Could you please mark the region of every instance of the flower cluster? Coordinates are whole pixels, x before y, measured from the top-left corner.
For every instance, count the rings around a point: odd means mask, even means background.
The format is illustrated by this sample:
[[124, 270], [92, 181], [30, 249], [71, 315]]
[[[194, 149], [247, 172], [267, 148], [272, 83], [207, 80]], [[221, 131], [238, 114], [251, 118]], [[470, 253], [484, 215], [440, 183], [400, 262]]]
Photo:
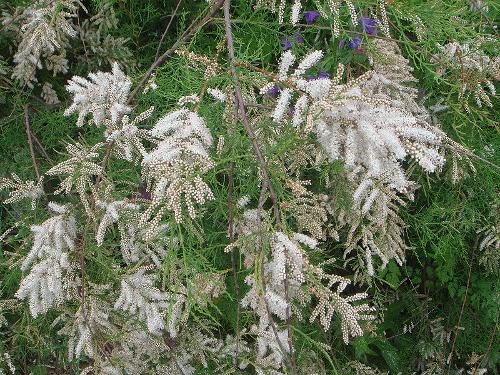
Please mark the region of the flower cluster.
[[0, 178], [0, 190], [8, 189], [12, 191], [9, 192], [9, 198], [4, 200], [4, 204], [7, 204], [17, 202], [27, 198], [31, 199], [31, 206], [34, 211], [36, 205], [36, 201], [44, 194], [43, 187], [43, 177], [41, 177], [37, 183], [33, 181], [23, 181], [20, 177], [13, 173], [11, 178]]
[[67, 87], [67, 91], [74, 95], [73, 101], [72, 105], [65, 110], [65, 115], [70, 115], [78, 111], [77, 126], [83, 126], [88, 113], [92, 116], [91, 121], [98, 126], [104, 123], [105, 119], [109, 119], [113, 125], [120, 121], [122, 116], [130, 112], [130, 108], [127, 104], [128, 95], [131, 87], [131, 81], [121, 70], [118, 63], [114, 62], [111, 73], [98, 72], [89, 74], [89, 80], [78, 76], [73, 76]]
[[[64, 0], [62, 1], [44, 1], [36, 2], [31, 6], [26, 8], [23, 12], [21, 16], [24, 22], [20, 29], [20, 39], [17, 52], [14, 56], [14, 62], [16, 65], [12, 77], [18, 79], [32, 87], [35, 80], [36, 82], [35, 71], [42, 68], [42, 56], [46, 61], [46, 67], [55, 73], [60, 72], [66, 73], [68, 68], [68, 62], [65, 56], [64, 46], [67, 42], [68, 38], [72, 38], [76, 36], [77, 32], [71, 18], [76, 17], [79, 7], [79, 1], [75, 0]], [[60, 56], [56, 53], [60, 51]]]
[[47, 312], [49, 308], [56, 306], [64, 300], [72, 284], [68, 282], [67, 275], [71, 276], [71, 265], [68, 254], [76, 248], [76, 223], [74, 218], [69, 215], [69, 207], [50, 202], [48, 208], [56, 214], [40, 225], [35, 225], [31, 227], [34, 237], [32, 248], [23, 261], [20, 269], [27, 271], [33, 263], [37, 262], [31, 269], [28, 275], [24, 277], [16, 294], [17, 299], [29, 299], [30, 312], [35, 317], [40, 314]]
[[[276, 80], [286, 86], [278, 97], [273, 115], [274, 121], [283, 121], [294, 96], [298, 95], [293, 111], [292, 124], [297, 127], [305, 123], [305, 131], [313, 131], [329, 160], [341, 160], [354, 187], [352, 195], [355, 218], [351, 222], [351, 235], [358, 226], [364, 214], [378, 219], [378, 227], [384, 223], [392, 209], [389, 202], [397, 198], [397, 194], [403, 194], [411, 198], [414, 185], [408, 178], [402, 162], [411, 157], [427, 172], [435, 172], [443, 166], [445, 160], [440, 150], [443, 140], [441, 131], [430, 124], [428, 113], [417, 104], [415, 90], [405, 85], [414, 81], [405, 59], [401, 58], [390, 67], [373, 57], [374, 70], [346, 84], [341, 83], [343, 68], [340, 64], [336, 77], [307, 80], [304, 76], [307, 70], [317, 63], [324, 54], [320, 51], [313, 51], [303, 58], [293, 72], [289, 72], [297, 58], [289, 50], [282, 55]], [[368, 232], [361, 227], [363, 235], [357, 239], [363, 239], [367, 253], [366, 258], [371, 275], [373, 273], [371, 253], [378, 254], [383, 260], [384, 266], [391, 257], [402, 262], [402, 252], [401, 240], [385, 242], [386, 236], [382, 242], [389, 245], [386, 251], [375, 245], [378, 240], [370, 236], [366, 237], [367, 233], [373, 234], [373, 229]], [[393, 44], [378, 49], [390, 50], [392, 55], [398, 55]], [[396, 233], [402, 234], [398, 225]], [[261, 90], [267, 90], [271, 83]]]
[[173, 211], [177, 222], [182, 221], [182, 208], [184, 204], [187, 208], [190, 217], [194, 218], [196, 214], [194, 203], [202, 204], [213, 197], [211, 190], [201, 177], [213, 167], [213, 163], [208, 153], [208, 149], [212, 146], [213, 140], [209, 130], [206, 126], [205, 122], [197, 113], [185, 108], [181, 108], [162, 117], [156, 124], [149, 134], [156, 139], [156, 147], [142, 159], [142, 170], [145, 179], [152, 188], [152, 201], [150, 206], [143, 216], [143, 220], [148, 220], [158, 206], [163, 206], [152, 221], [157, 222], [166, 209]]
[[74, 187], [79, 196], [88, 214], [92, 215], [89, 203], [85, 192], [93, 185], [92, 177], [102, 174], [102, 166], [98, 165], [93, 160], [99, 156], [98, 150], [103, 146], [100, 142], [89, 148], [79, 143], [66, 145], [66, 149], [71, 157], [48, 170], [46, 174], [52, 176], [68, 175], [61, 183], [59, 189], [55, 190], [55, 194], [60, 194], [63, 192], [68, 195]]
[[[500, 79], [500, 56], [490, 57], [483, 51], [482, 46], [488, 43], [494, 43], [494, 41], [483, 38], [478, 39], [467, 43], [450, 42], [444, 45], [437, 45], [439, 52], [434, 58], [438, 65], [437, 70], [438, 74], [444, 74], [448, 69], [460, 81], [460, 88], [459, 97], [464, 97], [464, 107], [470, 113], [468, 102], [471, 94], [479, 108], [482, 107], [483, 103], [490, 107], [494, 106], [489, 96], [495, 96], [496, 92], [495, 86], [493, 82]], [[489, 90], [489, 95], [485, 88], [485, 87]]]
[[168, 296], [157, 288], [153, 286], [153, 276], [145, 274], [147, 268], [142, 268], [132, 275], [121, 281], [121, 291], [119, 296], [114, 305], [114, 309], [120, 309], [127, 311], [131, 314], [138, 314], [139, 319], [146, 321], [147, 325], [149, 331], [155, 334], [159, 334], [161, 330], [165, 327], [163, 318], [161, 313], [168, 305], [166, 302]]
[[[282, 321], [288, 321], [293, 314], [302, 320], [302, 314], [299, 306], [305, 306], [311, 302], [311, 295], [318, 299], [310, 319], [311, 323], [319, 316], [325, 330], [329, 329], [331, 320], [335, 313], [340, 314], [344, 342], [348, 342], [350, 337], [358, 336], [364, 334], [358, 321], [374, 319], [367, 303], [355, 304], [368, 296], [364, 292], [345, 297], [340, 295], [351, 281], [339, 276], [326, 274], [321, 268], [310, 263], [307, 252], [304, 248], [315, 249], [318, 244], [315, 239], [300, 233], [294, 233], [290, 236], [282, 232], [268, 232], [268, 220], [266, 211], [253, 209], [245, 211], [235, 227], [236, 231], [240, 236], [235, 244], [240, 248], [245, 257], [245, 266], [255, 271], [244, 279], [250, 288], [241, 301], [242, 307], [250, 307], [259, 318], [259, 324], [251, 327], [251, 331], [257, 335], [257, 360], [261, 369], [270, 369], [279, 370], [286, 362], [286, 358], [294, 349], [289, 346], [289, 330], [279, 330], [274, 320], [275, 316]], [[330, 289], [335, 283], [339, 284], [335, 292]], [[266, 246], [270, 247], [270, 253], [266, 256]], [[326, 285], [320, 283], [323, 279], [327, 280]]]

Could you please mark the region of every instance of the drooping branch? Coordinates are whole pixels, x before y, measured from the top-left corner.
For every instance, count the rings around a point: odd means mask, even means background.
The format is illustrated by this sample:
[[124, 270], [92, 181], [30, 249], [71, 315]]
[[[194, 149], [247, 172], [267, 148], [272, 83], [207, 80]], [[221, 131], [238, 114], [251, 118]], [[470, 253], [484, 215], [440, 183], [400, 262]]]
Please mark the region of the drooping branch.
[[[232, 32], [230, 9], [231, 1], [225, 0], [224, 5], [224, 18], [225, 30], [228, 52], [230, 69], [234, 84], [236, 107], [239, 111], [239, 116], [241, 119], [248, 137], [250, 138], [253, 150], [257, 158], [264, 182], [267, 187], [273, 207], [276, 224], [280, 229], [283, 226], [276, 192], [273, 186], [269, 175], [267, 163], [264, 157], [252, 126], [247, 115], [245, 105], [239, 80], [236, 70], [235, 63], [234, 40]], [[295, 355], [293, 345], [291, 322], [291, 311], [289, 293], [288, 277], [285, 274], [284, 284], [287, 307], [286, 321], [288, 333], [288, 340], [291, 372], [293, 375], [297, 374]], [[280, 344], [280, 340], [278, 338], [278, 344]]]

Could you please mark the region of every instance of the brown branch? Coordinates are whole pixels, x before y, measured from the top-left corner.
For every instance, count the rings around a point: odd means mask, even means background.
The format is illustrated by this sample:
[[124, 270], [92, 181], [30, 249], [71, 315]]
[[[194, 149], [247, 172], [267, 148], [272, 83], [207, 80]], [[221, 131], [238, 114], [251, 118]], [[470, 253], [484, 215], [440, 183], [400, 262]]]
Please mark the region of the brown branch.
[[[258, 161], [263, 179], [268, 189], [273, 206], [274, 214], [277, 227], [282, 228], [282, 223], [277, 196], [270, 179], [266, 162], [258, 142], [253, 129], [247, 116], [243, 97], [239, 80], [235, 66], [235, 60], [234, 41], [232, 31], [230, 9], [231, 0], [224, 0], [224, 23], [228, 50], [230, 69], [233, 78], [233, 82], [235, 90], [236, 107], [239, 111], [239, 116], [242, 121], [247, 134], [251, 141], [253, 149]], [[297, 374], [293, 344], [291, 322], [291, 314], [288, 279], [287, 275], [285, 275], [284, 285], [285, 291], [285, 296], [287, 303], [287, 312], [286, 321], [288, 332], [288, 339], [291, 373], [295, 375]]]
[[112, 149], [114, 142], [108, 142], [105, 149], [105, 154], [101, 164], [101, 172], [96, 178], [96, 180], [94, 184], [94, 190], [98, 187], [102, 180], [104, 172], [109, 161]]
[[[48, 154], [41, 142], [36, 135], [32, 130], [30, 130], [31, 136], [37, 146], [44, 157], [49, 163], [53, 164], [53, 161]], [[29, 109], [36, 111], [34, 112], [39, 112], [38, 108], [32, 107]]]
[[[231, 260], [234, 285], [237, 303], [236, 314], [236, 347], [234, 361], [235, 368], [238, 368], [238, 361], [240, 341], [240, 294], [238, 278], [237, 276], [238, 268], [236, 261], [236, 249], [234, 246], [231, 250]], [[229, 166], [228, 177], [228, 232], [230, 244], [233, 244], [235, 240], [234, 225], [234, 162], [230, 162]]]
[[40, 181], [40, 173], [37, 164], [33, 145], [29, 120], [29, 109], [27, 105], [25, 105], [24, 108], [24, 123], [27, 136], [32, 162], [35, 172], [38, 181], [39, 179]]
[[[240, 66], [260, 73], [270, 79], [274, 82], [277, 82], [295, 91], [296, 92], [310, 96], [309, 94], [298, 87], [288, 80], [283, 80], [279, 79], [279, 77], [272, 73], [262, 68], [253, 65], [245, 61], [239, 60], [234, 62], [235, 66]], [[245, 104], [246, 108], [251, 106], [254, 104]]]
[[162, 44], [167, 33], [170, 28], [171, 25], [174, 18], [175, 17], [180, 5], [182, 2], [182, 0], [178, 0], [177, 4], [173, 12], [170, 16], [169, 22], [168, 23], [162, 35], [156, 51], [155, 60], [157, 60], [159, 56]]
[[31, 130], [31, 136], [35, 143], [46, 160], [52, 164], [53, 162], [53, 160], [51, 159], [43, 145], [41, 143], [37, 136]]
[[446, 146], [451, 150], [457, 152], [461, 152], [468, 156], [476, 159], [496, 169], [496, 170], [500, 170], [500, 166], [488, 160], [483, 158], [480, 156], [475, 154], [475, 153], [454, 140], [443, 133], [445, 139], [447, 143]]
[[165, 52], [159, 57], [158, 57], [150, 67], [129, 97], [127, 104], [131, 104], [142, 88], [146, 83], [151, 75], [155, 72], [157, 68], [161, 65], [179, 48], [190, 41], [200, 28], [204, 26], [217, 12], [222, 6], [225, 0], [217, 0], [210, 8], [207, 14], [199, 21], [195, 20], [172, 46], [172, 47]]

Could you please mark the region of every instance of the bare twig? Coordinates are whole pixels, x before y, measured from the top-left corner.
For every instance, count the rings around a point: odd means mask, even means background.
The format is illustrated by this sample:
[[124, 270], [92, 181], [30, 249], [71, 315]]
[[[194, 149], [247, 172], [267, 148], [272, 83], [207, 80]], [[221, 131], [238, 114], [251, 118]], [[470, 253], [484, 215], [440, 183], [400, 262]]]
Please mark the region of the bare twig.
[[31, 130], [31, 136], [35, 143], [46, 160], [52, 164], [53, 162], [53, 160], [51, 159], [43, 145], [41, 143], [37, 136]]
[[168, 23], [163, 33], [159, 43], [157, 49], [155, 57], [155, 60], [157, 60], [159, 56], [161, 48], [162, 45], [165, 37], [169, 30], [171, 25], [174, 18], [175, 17], [180, 5], [182, 2], [182, 0], [178, 0], [178, 1], [174, 10], [170, 16], [169, 22]]
[[446, 135], [444, 135], [446, 142], [446, 146], [453, 151], [460, 152], [461, 152], [468, 156], [476, 159], [492, 167], [498, 171], [499, 169], [500, 171], [500, 166], [499, 166], [488, 160], [481, 157], [462, 145]]
[[454, 350], [457, 337], [460, 330], [460, 326], [464, 311], [468, 295], [470, 285], [471, 275], [474, 257], [474, 254], [477, 249], [478, 243], [478, 238], [476, 238], [472, 251], [471, 257], [469, 261], [470, 262], [466, 286], [464, 297], [462, 303], [458, 321], [455, 327], [455, 332], [452, 343], [450, 353], [448, 359], [448, 373], [450, 373], [452, 364]]
[[113, 145], [113, 142], [108, 142], [105, 149], [105, 154], [101, 164], [101, 172], [96, 178], [96, 180], [94, 184], [94, 188], [97, 188], [102, 180], [103, 174], [106, 167], [109, 161]]
[[27, 105], [25, 105], [24, 108], [24, 123], [27, 136], [32, 162], [35, 172], [37, 179], [40, 180], [40, 173], [37, 164], [33, 145], [29, 120], [29, 109]]
[[275, 108], [272, 106], [256, 103], [245, 103], [245, 107], [248, 108], [255, 108], [268, 110], [272, 110]]
[[[53, 164], [53, 161], [48, 154], [45, 148], [34, 132], [30, 129], [31, 137], [37, 146], [44, 157], [49, 163]], [[39, 112], [38, 108], [32, 107], [29, 109], [36, 111], [34, 112]]]
[[[277, 226], [282, 228], [281, 214], [276, 193], [273, 187], [269, 176], [267, 164], [247, 115], [243, 97], [239, 80], [235, 66], [235, 62], [234, 41], [232, 31], [230, 11], [231, 0], [225, 0], [224, 5], [224, 23], [228, 50], [230, 69], [233, 79], [235, 91], [236, 106], [239, 111], [239, 116], [242, 121], [247, 134], [251, 141], [253, 149], [258, 161], [263, 179], [268, 188], [269, 193], [273, 206], [274, 214]], [[285, 291], [285, 296], [287, 303], [287, 314], [286, 321], [288, 332], [289, 357], [291, 370], [292, 375], [297, 374], [293, 344], [291, 322], [291, 312], [289, 296], [289, 288], [287, 275], [285, 275], [284, 285]], [[279, 344], [281, 340], [277, 340]]]
[[[236, 247], [231, 248], [231, 260], [235, 292], [237, 301], [236, 306], [236, 347], [234, 359], [234, 365], [236, 369], [238, 366], [238, 359], [240, 348], [240, 294], [238, 276], [237, 278], [238, 267], [236, 261]], [[228, 230], [229, 240], [231, 244], [234, 243], [235, 238], [234, 229], [234, 162], [230, 162], [228, 174]]]

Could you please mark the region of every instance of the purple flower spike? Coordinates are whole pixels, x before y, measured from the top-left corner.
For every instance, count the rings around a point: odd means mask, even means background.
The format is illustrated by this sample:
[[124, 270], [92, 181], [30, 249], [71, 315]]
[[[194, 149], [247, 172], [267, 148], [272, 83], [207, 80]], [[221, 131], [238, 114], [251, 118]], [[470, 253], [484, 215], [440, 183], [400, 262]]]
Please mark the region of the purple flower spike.
[[293, 37], [293, 38], [296, 42], [301, 44], [304, 43], [304, 38], [299, 34], [295, 34]]
[[270, 88], [267, 92], [268, 95], [272, 97], [277, 97], [281, 90], [280, 90], [279, 86], [275, 85], [274, 86]]
[[340, 48], [344, 48], [345, 45], [347, 41], [346, 39], [341, 39], [339, 42], [339, 43], [338, 47]]
[[355, 36], [351, 38], [348, 43], [350, 48], [355, 49], [359, 48], [361, 44], [362, 41], [360, 37], [356, 36]]
[[361, 20], [361, 24], [365, 32], [370, 35], [375, 35], [377, 32], [377, 21], [371, 18], [367, 17], [362, 17]]
[[315, 22], [316, 19], [320, 16], [320, 12], [316, 11], [304, 11], [304, 17], [307, 24], [311, 24]]
[[288, 50], [292, 48], [292, 45], [290, 41], [286, 35], [282, 40], [282, 44], [283, 50]]
[[325, 78], [329, 78], [330, 76], [328, 72], [324, 71], [320, 71], [317, 75], [311, 76], [313, 75], [310, 75], [306, 77], [306, 81], [313, 81], [319, 79]]

